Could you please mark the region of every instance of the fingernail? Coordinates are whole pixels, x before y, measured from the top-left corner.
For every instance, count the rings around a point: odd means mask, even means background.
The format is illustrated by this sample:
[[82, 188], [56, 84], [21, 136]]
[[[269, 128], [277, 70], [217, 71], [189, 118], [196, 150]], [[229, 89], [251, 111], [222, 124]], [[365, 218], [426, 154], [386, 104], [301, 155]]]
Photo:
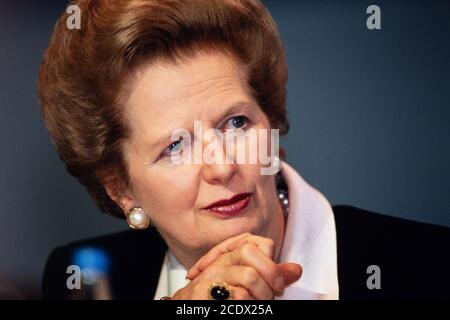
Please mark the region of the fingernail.
[[284, 282], [284, 278], [282, 276], [278, 276], [275, 280], [275, 286], [277, 291], [281, 291], [283, 290], [285, 285]]

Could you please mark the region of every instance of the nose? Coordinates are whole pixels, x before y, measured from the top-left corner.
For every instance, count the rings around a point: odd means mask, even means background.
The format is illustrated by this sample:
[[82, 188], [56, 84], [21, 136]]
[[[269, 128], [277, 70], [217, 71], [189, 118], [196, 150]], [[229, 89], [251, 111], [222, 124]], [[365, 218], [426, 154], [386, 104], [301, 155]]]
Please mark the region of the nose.
[[222, 164], [203, 164], [202, 171], [204, 180], [211, 184], [225, 184], [229, 182], [235, 174], [236, 170], [236, 164], [230, 164], [224, 163]]
[[214, 159], [217, 161], [206, 161], [204, 157], [202, 163], [202, 173], [203, 179], [207, 182], [211, 184], [225, 184], [229, 182], [235, 174], [237, 170], [237, 165], [234, 156], [230, 156], [230, 149], [227, 154], [226, 145], [223, 140], [219, 139], [215, 135], [212, 139], [210, 135], [209, 138], [203, 139], [203, 151], [207, 150], [207, 148], [210, 148], [212, 144], [215, 144], [215, 150], [222, 150], [222, 155]]

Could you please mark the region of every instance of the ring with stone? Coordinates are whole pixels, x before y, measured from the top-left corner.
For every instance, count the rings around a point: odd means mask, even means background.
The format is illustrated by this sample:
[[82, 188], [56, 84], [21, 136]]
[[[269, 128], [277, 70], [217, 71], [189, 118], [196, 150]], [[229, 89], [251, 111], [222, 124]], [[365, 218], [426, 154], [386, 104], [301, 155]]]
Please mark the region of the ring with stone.
[[209, 293], [209, 298], [213, 300], [225, 300], [232, 299], [232, 291], [229, 286], [229, 285], [223, 282], [219, 282], [221, 283], [213, 283], [210, 287], [208, 291]]

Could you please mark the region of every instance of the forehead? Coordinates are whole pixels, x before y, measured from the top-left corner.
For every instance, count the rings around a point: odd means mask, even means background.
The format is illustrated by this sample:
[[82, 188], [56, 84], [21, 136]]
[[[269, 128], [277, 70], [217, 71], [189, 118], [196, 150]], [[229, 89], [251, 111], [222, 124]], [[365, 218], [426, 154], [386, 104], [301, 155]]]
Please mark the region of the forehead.
[[207, 120], [227, 107], [239, 101], [252, 102], [246, 86], [245, 73], [237, 61], [228, 55], [215, 52], [202, 52], [191, 58], [186, 58], [175, 63], [161, 61], [141, 66], [136, 72], [130, 87], [125, 113], [131, 125], [132, 132], [138, 129], [140, 133], [145, 132], [147, 136], [153, 137], [173, 126], [183, 127], [194, 120]]
[[177, 103], [190, 102], [187, 100], [203, 99], [213, 94], [218, 94], [223, 90], [234, 90], [243, 91], [246, 84], [244, 72], [235, 59], [227, 55], [216, 52], [200, 52], [191, 58], [184, 58], [175, 62], [159, 61], [143, 66], [137, 70], [133, 79], [128, 102], [128, 106], [135, 111], [141, 107], [144, 98], [156, 113], [158, 108], [169, 112], [168, 107], [176, 107]]

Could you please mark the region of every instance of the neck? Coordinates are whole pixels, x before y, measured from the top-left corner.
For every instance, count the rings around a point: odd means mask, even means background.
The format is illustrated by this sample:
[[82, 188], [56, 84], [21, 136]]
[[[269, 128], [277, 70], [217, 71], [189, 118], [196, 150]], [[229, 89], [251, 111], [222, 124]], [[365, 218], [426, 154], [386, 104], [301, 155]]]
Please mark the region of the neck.
[[172, 243], [171, 241], [167, 240], [166, 241], [167, 243], [169, 248], [172, 253], [176, 258], [181, 265], [187, 270], [189, 270], [201, 257], [205, 255], [208, 251], [194, 252], [193, 251], [186, 248], [179, 244]]

